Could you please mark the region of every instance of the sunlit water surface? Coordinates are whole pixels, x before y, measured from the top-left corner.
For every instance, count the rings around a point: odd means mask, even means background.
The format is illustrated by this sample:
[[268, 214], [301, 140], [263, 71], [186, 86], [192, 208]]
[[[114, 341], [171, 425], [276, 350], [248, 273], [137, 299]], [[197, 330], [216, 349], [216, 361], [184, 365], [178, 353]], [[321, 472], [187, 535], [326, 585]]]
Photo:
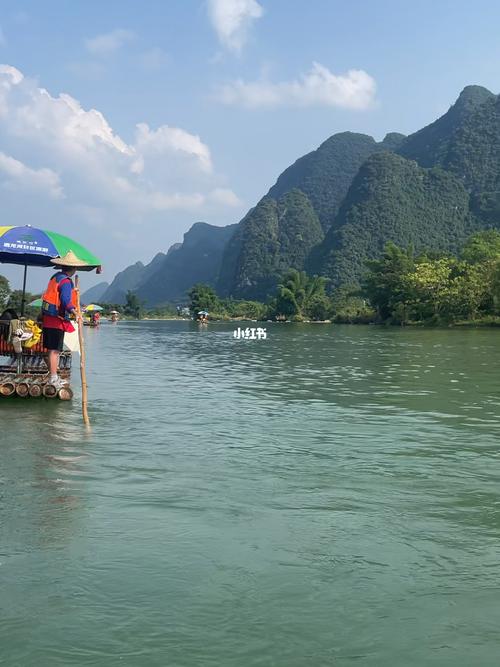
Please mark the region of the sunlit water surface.
[[267, 341], [233, 340], [231, 324], [212, 324], [201, 329], [189, 322], [122, 322], [87, 331], [92, 430], [88, 436], [82, 427], [77, 394], [74, 402], [0, 400], [0, 664], [10, 667], [128, 666], [133, 667], [320, 667], [324, 665], [492, 667], [500, 665], [500, 351], [498, 330], [418, 330], [318, 325], [267, 325]]

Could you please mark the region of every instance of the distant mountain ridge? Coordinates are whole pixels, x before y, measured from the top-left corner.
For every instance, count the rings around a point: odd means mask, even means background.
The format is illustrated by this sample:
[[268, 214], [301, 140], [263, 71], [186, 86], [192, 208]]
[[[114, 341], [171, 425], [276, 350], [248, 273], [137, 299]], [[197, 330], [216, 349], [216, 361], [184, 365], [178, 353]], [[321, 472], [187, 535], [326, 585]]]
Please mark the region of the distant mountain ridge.
[[101, 282], [82, 293], [81, 298], [81, 303], [87, 305], [93, 303], [99, 302], [102, 298], [110, 284], [106, 282]]
[[125, 303], [127, 290], [136, 293], [146, 305], [151, 306], [179, 301], [186, 302], [187, 292], [197, 281], [215, 286], [218, 278], [223, 249], [236, 228], [236, 224], [222, 227], [198, 221], [186, 232], [182, 243], [173, 244], [166, 253], [158, 253], [148, 265], [138, 262], [128, 267], [117, 275], [102, 297], [103, 302], [121, 304]]
[[196, 222], [184, 235], [183, 242], [171, 247], [164, 258], [157, 265], [154, 271], [150, 271], [141, 281], [136, 291], [139, 297], [148, 305], [154, 305], [187, 300], [187, 292], [196, 283], [204, 283], [215, 287], [219, 274], [223, 250], [236, 229], [237, 225], [231, 225], [223, 227], [213, 225], [203, 222]]
[[123, 270], [117, 274], [112, 282], [106, 290], [102, 297], [102, 301], [106, 303], [124, 304], [126, 299], [126, 295], [128, 291], [135, 292], [146, 278], [156, 271], [156, 270], [166, 256], [165, 254], [160, 252], [153, 259], [149, 264], [145, 265], [139, 261]]

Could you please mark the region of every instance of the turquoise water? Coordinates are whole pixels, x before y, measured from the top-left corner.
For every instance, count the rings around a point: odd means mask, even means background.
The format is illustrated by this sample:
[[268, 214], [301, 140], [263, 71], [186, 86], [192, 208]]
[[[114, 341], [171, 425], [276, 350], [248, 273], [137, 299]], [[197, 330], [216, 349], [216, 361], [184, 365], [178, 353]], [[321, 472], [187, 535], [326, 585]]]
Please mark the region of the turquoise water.
[[88, 435], [82, 427], [78, 405], [49, 401], [0, 400], [0, 664], [10, 667], [128, 666], [133, 667], [298, 667], [323, 665], [493, 667], [500, 663], [500, 463], [499, 332], [494, 330], [418, 330], [316, 325], [267, 325], [267, 341], [234, 341], [230, 324], [211, 324], [203, 329], [189, 322], [122, 322], [87, 331], [92, 430]]

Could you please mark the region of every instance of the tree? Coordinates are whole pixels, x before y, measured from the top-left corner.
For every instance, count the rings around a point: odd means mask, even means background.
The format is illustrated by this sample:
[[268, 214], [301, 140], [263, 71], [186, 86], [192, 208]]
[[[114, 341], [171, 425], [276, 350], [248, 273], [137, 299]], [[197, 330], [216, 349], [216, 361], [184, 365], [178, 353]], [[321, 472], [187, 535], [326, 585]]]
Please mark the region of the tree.
[[276, 307], [278, 315], [293, 316], [301, 317], [307, 314], [309, 308], [314, 301], [325, 296], [326, 279], [318, 276], [309, 277], [304, 271], [291, 270], [285, 276], [282, 282], [278, 285], [278, 289]]
[[264, 319], [267, 312], [267, 306], [259, 301], [236, 300], [227, 299], [222, 302], [222, 305], [227, 313], [231, 317], [240, 317], [255, 320], [260, 320]]
[[[7, 307], [14, 310], [20, 315], [22, 307], [22, 300], [23, 294], [22, 290], [18, 289], [10, 292], [9, 298], [7, 303]], [[29, 292], [25, 292], [25, 314], [30, 315], [34, 315], [37, 313], [37, 309], [29, 308], [28, 304], [32, 301], [37, 298], [37, 295], [32, 294]]]
[[404, 292], [406, 297], [405, 302], [406, 310], [403, 311], [401, 301], [396, 305], [396, 312], [403, 323], [409, 319], [413, 319], [417, 321], [439, 317], [446, 309], [450, 311], [450, 277], [453, 260], [448, 257], [435, 260], [423, 259], [417, 262], [413, 271], [401, 276], [401, 284], [405, 286]]
[[448, 293], [448, 299], [445, 303], [444, 316], [450, 321], [461, 319], [472, 320], [476, 319], [483, 305], [488, 302], [488, 310], [491, 310], [491, 276], [487, 282], [485, 282], [481, 267], [457, 260], [453, 260]]
[[475, 234], [470, 237], [464, 246], [461, 255], [462, 259], [472, 264], [484, 263], [485, 262], [500, 260], [500, 232], [493, 229], [489, 229]]
[[136, 319], [141, 319], [143, 315], [143, 308], [144, 304], [135, 293], [130, 290], [128, 290], [126, 294], [126, 302], [123, 308], [123, 311], [126, 316], [132, 317]]
[[330, 318], [332, 311], [332, 304], [329, 298], [325, 294], [313, 297], [308, 305], [306, 315], [315, 321], [323, 321]]
[[491, 312], [494, 314], [500, 314], [500, 262], [497, 262], [495, 269], [492, 276], [491, 285]]
[[397, 315], [399, 319], [405, 316], [405, 305], [409, 297], [407, 285], [404, 280], [403, 276], [413, 270], [415, 265], [412, 248], [403, 250], [390, 241], [386, 245], [381, 259], [368, 261], [367, 265], [369, 270], [363, 282], [362, 292], [369, 300], [372, 306], [376, 309], [378, 316], [382, 321], [386, 321]]
[[496, 256], [495, 244], [500, 250], [500, 234], [480, 234], [474, 236], [465, 246], [462, 255], [469, 260], [452, 257], [427, 254], [414, 259], [409, 251], [403, 251], [392, 244], [388, 244], [383, 258], [369, 263], [370, 269], [364, 284], [365, 292], [381, 318], [386, 321], [404, 323], [412, 321], [434, 323], [476, 319], [480, 315], [495, 314], [500, 300], [500, 259]]
[[195, 315], [201, 310], [212, 311], [216, 310], [220, 305], [218, 297], [213, 288], [205, 284], [200, 283], [196, 284], [189, 290], [188, 294], [190, 301], [190, 309], [192, 314]]
[[498, 280], [500, 276], [500, 232], [493, 229], [489, 229], [477, 233], [471, 236], [463, 248], [461, 255], [462, 259], [471, 266], [471, 270], [475, 275], [476, 281], [482, 284], [484, 288], [482, 296], [481, 310], [490, 313], [497, 313], [500, 305], [499, 297], [500, 297]]
[[5, 277], [0, 275], [0, 307], [2, 311], [5, 306], [10, 295], [10, 288], [9, 281]]

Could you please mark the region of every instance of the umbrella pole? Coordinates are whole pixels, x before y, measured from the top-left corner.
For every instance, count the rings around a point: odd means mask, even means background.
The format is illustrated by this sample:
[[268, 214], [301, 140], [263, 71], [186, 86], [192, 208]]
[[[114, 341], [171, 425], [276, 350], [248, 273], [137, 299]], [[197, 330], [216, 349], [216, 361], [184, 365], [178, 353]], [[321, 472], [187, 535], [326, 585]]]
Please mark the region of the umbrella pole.
[[27, 271], [27, 264], [25, 264], [24, 267], [23, 288], [22, 292], [21, 311], [21, 317], [24, 317], [25, 310], [26, 294]]
[[78, 274], [75, 278], [76, 306], [78, 321], [78, 331], [80, 350], [80, 370], [82, 393], [82, 414], [84, 423], [89, 427], [90, 423], [87, 407], [88, 400], [87, 395], [87, 386], [85, 360], [85, 351], [83, 333], [83, 326], [80, 299], [79, 277]]

